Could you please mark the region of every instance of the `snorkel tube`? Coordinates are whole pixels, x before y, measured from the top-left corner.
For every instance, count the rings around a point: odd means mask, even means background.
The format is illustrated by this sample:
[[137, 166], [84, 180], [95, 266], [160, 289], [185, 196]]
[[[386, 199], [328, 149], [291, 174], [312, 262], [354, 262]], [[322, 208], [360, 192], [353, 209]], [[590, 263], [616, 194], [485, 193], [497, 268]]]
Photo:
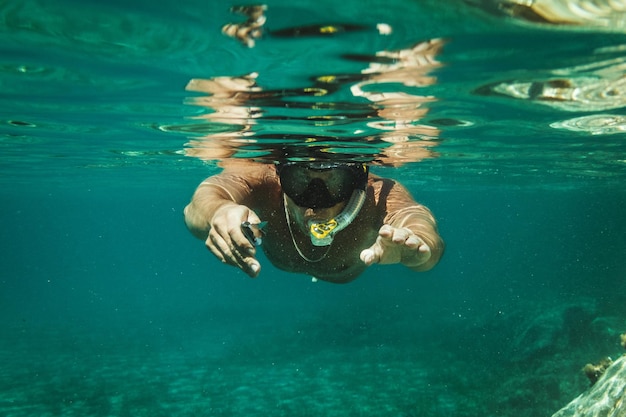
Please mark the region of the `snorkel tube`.
[[311, 241], [314, 246], [327, 246], [331, 244], [334, 238], [335, 234], [349, 226], [356, 217], [363, 205], [366, 199], [366, 191], [362, 189], [357, 189], [352, 192], [351, 196], [341, 213], [334, 218], [323, 222], [317, 222], [313, 220], [308, 220], [308, 225]]

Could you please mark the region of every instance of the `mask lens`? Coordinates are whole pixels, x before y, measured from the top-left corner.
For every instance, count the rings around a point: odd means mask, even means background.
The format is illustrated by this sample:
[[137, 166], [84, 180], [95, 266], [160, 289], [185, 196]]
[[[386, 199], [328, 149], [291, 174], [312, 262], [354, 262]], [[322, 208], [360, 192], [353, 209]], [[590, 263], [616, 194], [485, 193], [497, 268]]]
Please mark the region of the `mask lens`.
[[317, 165], [297, 163], [289, 163], [278, 167], [282, 190], [299, 206], [311, 208], [327, 208], [349, 199], [355, 189], [364, 188], [367, 181], [367, 167], [361, 164], [321, 164]]

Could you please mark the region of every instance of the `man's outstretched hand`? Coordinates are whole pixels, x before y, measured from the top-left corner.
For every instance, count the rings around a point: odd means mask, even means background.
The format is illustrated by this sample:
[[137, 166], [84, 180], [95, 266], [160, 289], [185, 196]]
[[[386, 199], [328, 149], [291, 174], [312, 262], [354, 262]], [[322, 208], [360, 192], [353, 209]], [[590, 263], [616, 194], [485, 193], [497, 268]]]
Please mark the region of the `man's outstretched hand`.
[[400, 263], [410, 268], [418, 269], [431, 258], [431, 250], [429, 246], [412, 231], [407, 228], [396, 228], [389, 225], [384, 225], [379, 229], [379, 233], [375, 243], [369, 248], [362, 251], [359, 258], [368, 266], [375, 263], [384, 264], [393, 264]]

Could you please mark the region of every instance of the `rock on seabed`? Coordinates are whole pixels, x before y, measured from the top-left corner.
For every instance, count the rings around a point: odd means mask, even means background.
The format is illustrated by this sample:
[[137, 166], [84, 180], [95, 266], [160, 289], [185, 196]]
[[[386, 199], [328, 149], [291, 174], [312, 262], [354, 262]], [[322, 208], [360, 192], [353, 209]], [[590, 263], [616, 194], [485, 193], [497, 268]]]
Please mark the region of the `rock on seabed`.
[[626, 417], [626, 355], [621, 357], [612, 364], [592, 387], [571, 402], [551, 417]]

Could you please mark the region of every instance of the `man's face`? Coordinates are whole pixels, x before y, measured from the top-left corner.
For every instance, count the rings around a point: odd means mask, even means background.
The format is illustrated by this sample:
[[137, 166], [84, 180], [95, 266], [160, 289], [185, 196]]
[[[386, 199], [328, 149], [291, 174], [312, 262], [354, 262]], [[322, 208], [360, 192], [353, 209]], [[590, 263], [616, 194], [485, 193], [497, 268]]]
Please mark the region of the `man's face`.
[[340, 202], [329, 208], [311, 208], [301, 207], [295, 204], [295, 202], [288, 196], [286, 196], [287, 204], [287, 208], [300, 229], [304, 233], [309, 234], [308, 223], [311, 220], [318, 222], [324, 222], [334, 218], [340, 214], [346, 205], [346, 202]]

